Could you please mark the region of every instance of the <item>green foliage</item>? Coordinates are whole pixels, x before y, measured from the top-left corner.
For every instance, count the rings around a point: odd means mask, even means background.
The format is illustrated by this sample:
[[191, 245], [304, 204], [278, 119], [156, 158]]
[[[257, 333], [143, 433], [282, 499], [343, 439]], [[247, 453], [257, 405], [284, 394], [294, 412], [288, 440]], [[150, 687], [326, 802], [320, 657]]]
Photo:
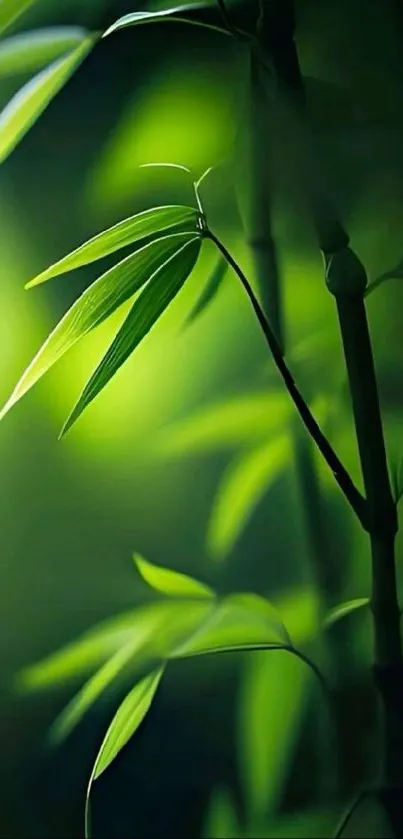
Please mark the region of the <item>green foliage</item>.
[[207, 812], [203, 833], [204, 839], [236, 839], [242, 835], [241, 827], [240, 827], [231, 794], [226, 790], [217, 790], [212, 793]]
[[206, 282], [205, 286], [199, 296], [187, 317], [185, 325], [187, 326], [191, 324], [202, 315], [209, 306], [215, 299], [221, 288], [226, 275], [228, 271], [228, 266], [221, 256], [212, 271], [210, 276]]
[[14, 75], [35, 72], [76, 48], [83, 42], [87, 34], [81, 27], [51, 27], [23, 33], [12, 36], [0, 42], [0, 80]]
[[194, 16], [194, 12], [201, 8], [206, 8], [206, 4], [202, 3], [200, 4], [187, 4], [164, 10], [153, 12], [135, 12], [125, 15], [119, 19], [107, 29], [103, 36], [106, 37], [124, 28], [129, 27], [152, 23], [166, 23], [170, 22], [196, 25], [211, 29], [226, 35], [232, 34], [228, 30], [220, 26], [213, 24], [209, 24], [201, 20]]
[[28, 8], [34, 4], [38, 0], [2, 0], [0, 7], [0, 32], [4, 31], [25, 12]]
[[11, 153], [19, 142], [80, 65], [95, 44], [98, 36], [94, 35], [85, 35], [74, 50], [65, 57], [59, 59], [43, 70], [19, 90], [0, 114], [0, 164]]
[[144, 581], [157, 592], [170, 597], [206, 598], [210, 598], [215, 596], [212, 589], [187, 575], [158, 566], [135, 554], [134, 559], [136, 567]]
[[365, 606], [368, 606], [370, 602], [368, 598], [359, 598], [342, 603], [332, 609], [327, 615], [324, 622], [324, 627], [329, 628], [340, 620]]

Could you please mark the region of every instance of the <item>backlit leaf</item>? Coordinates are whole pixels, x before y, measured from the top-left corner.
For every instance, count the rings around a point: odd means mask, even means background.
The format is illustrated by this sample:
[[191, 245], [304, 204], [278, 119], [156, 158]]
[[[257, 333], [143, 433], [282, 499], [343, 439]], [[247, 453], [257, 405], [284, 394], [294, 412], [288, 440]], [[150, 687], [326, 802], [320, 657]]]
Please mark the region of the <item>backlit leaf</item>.
[[138, 570], [145, 582], [158, 592], [172, 597], [191, 598], [211, 598], [215, 597], [214, 591], [204, 584], [182, 573], [152, 564], [137, 554], [133, 557]]
[[105, 31], [103, 37], [106, 37], [124, 28], [152, 23], [174, 22], [198, 25], [229, 35], [228, 30], [218, 25], [208, 23], [198, 19], [194, 15], [195, 10], [207, 8], [204, 2], [199, 4], [186, 4], [159, 11], [139, 11], [127, 14], [120, 18]]
[[182, 287], [195, 265], [200, 251], [201, 242], [199, 237], [194, 237], [184, 245], [160, 268], [156, 271], [148, 285], [135, 302], [127, 317], [108, 350], [85, 387], [77, 403], [62, 429], [62, 435], [68, 430], [86, 408], [106, 385], [147, 334]]
[[61, 26], [34, 30], [30, 32], [25, 32], [10, 37], [0, 42], [0, 79], [22, 73], [36, 72], [41, 68], [80, 45], [84, 40], [86, 36], [85, 30], [79, 27]]
[[0, 413], [0, 420], [22, 396], [70, 349], [82, 338], [107, 318], [149, 280], [166, 260], [173, 256], [184, 243], [193, 241], [193, 234], [174, 234], [154, 241], [127, 257], [96, 280], [77, 300], [55, 328], [23, 374], [5, 406]]
[[110, 765], [138, 728], [146, 715], [150, 707], [163, 674], [164, 668], [160, 667], [140, 681], [131, 691], [122, 703], [108, 729], [95, 763], [93, 774], [93, 780], [97, 779]]
[[6, 106], [0, 114], [0, 162], [4, 161], [43, 112], [51, 101], [66, 83], [88, 54], [94, 45], [97, 36], [91, 35], [83, 39], [79, 45], [71, 53], [48, 66], [21, 88]]
[[287, 434], [283, 434], [265, 445], [241, 455], [239, 459], [229, 466], [222, 480], [214, 503], [208, 530], [208, 546], [212, 556], [218, 559], [224, 558], [233, 547], [259, 502], [272, 484], [285, 469], [290, 462], [292, 451], [291, 441]]
[[3, 32], [7, 28], [24, 12], [38, 0], [1, 0], [0, 7], [0, 32]]
[[270, 646], [277, 647], [291, 644], [289, 636], [276, 610], [263, 598], [253, 594], [235, 594], [227, 597], [217, 604], [200, 627], [189, 639], [171, 653], [171, 657], [180, 658], [220, 651], [258, 646]]
[[120, 222], [90, 239], [72, 252], [51, 266], [28, 283], [27, 288], [35, 286], [60, 275], [96, 261], [124, 247], [152, 236], [162, 235], [169, 232], [180, 232], [175, 229], [196, 232], [199, 212], [192, 207], [172, 205], [153, 208], [137, 214]]
[[249, 444], [253, 439], [264, 440], [278, 429], [283, 429], [292, 415], [293, 409], [286, 392], [280, 391], [255, 393], [231, 399], [224, 403], [209, 406], [198, 413], [183, 420], [162, 432], [157, 443], [159, 450], [167, 454], [194, 454], [212, 452], [245, 443]]
[[335, 607], [329, 612], [324, 621], [324, 625], [327, 629], [343, 618], [349, 615], [357, 610], [369, 605], [369, 598], [358, 598], [353, 600], [342, 603]]

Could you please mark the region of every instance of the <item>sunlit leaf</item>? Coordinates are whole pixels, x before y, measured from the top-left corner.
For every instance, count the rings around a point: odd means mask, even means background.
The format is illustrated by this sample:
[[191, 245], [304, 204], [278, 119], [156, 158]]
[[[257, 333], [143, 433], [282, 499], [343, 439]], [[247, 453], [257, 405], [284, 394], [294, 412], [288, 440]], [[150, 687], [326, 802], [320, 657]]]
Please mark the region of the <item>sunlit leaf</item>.
[[235, 808], [230, 793], [226, 790], [215, 790], [211, 798], [207, 812], [203, 834], [204, 839], [234, 839], [242, 835], [239, 824]]
[[187, 454], [212, 452], [244, 443], [250, 444], [254, 437], [260, 440], [264, 440], [278, 429], [282, 430], [292, 415], [292, 406], [286, 392], [278, 390], [271, 392], [259, 392], [231, 399], [226, 402], [210, 406], [163, 431], [158, 439], [158, 449], [167, 454]]
[[151, 278], [164, 262], [177, 252], [183, 244], [193, 239], [193, 234], [174, 234], [155, 241], [129, 256], [101, 276], [80, 296], [51, 333], [21, 377], [9, 399], [0, 413], [0, 420], [62, 356], [87, 334], [103, 322]]
[[186, 4], [159, 11], [139, 11], [127, 14], [120, 18], [105, 31], [103, 37], [106, 37], [124, 28], [151, 23], [159, 23], [173, 22], [199, 25], [219, 32], [227, 35], [231, 34], [224, 28], [218, 25], [207, 23], [197, 18], [194, 14], [198, 9], [203, 9], [208, 8], [207, 4], [203, 3], [197, 4]]
[[248, 822], [256, 824], [266, 815], [276, 810], [296, 745], [300, 726], [302, 722], [309, 684], [307, 668], [293, 657], [285, 655], [269, 656], [265, 653], [255, 653], [246, 660], [239, 701], [239, 745], [240, 775], [244, 780]]
[[278, 647], [291, 644], [287, 631], [274, 607], [263, 598], [253, 594], [235, 594], [227, 597], [216, 605], [210, 614], [193, 636], [172, 652], [171, 657], [178, 658], [208, 653], [248, 647], [257, 645]]
[[182, 287], [195, 265], [200, 251], [200, 238], [193, 237], [156, 271], [148, 285], [137, 299], [111, 345], [85, 387], [77, 403], [62, 429], [62, 435], [68, 430], [86, 408], [106, 385], [147, 334]]
[[6, 106], [0, 114], [0, 162], [4, 161], [7, 156], [12, 152], [19, 142], [83, 61], [93, 47], [97, 36], [91, 35], [84, 39], [71, 53], [48, 66], [21, 88]]
[[158, 592], [172, 597], [199, 598], [210, 598], [215, 597], [214, 591], [204, 584], [185, 574], [155, 565], [137, 554], [135, 554], [134, 559], [137, 569], [145, 582]]
[[312, 586], [306, 586], [288, 590], [277, 596], [273, 597], [273, 602], [294, 643], [300, 645], [310, 642], [316, 635], [320, 626], [321, 599], [316, 589]]
[[82, 688], [58, 717], [52, 726], [50, 734], [51, 741], [56, 743], [68, 736], [80, 721], [84, 715], [99, 697], [116, 678], [144, 641], [143, 636], [136, 633], [134, 637], [124, 646], [115, 653], [94, 675]]
[[84, 40], [86, 36], [85, 30], [79, 27], [61, 26], [34, 30], [30, 32], [26, 32], [12, 36], [0, 42], [0, 79], [6, 78], [13, 75], [37, 71], [46, 65], [80, 45]]
[[174, 648], [185, 640], [202, 622], [211, 613], [213, 606], [210, 598], [189, 601], [163, 601], [142, 606], [103, 622], [70, 644], [41, 661], [24, 669], [17, 677], [16, 686], [19, 690], [30, 692], [49, 688], [86, 675], [92, 672], [104, 662], [133, 641], [137, 644], [138, 661], [143, 662], [145, 656], [162, 659]]
[[124, 220], [95, 236], [66, 256], [51, 266], [28, 283], [26, 287], [30, 288], [65, 273], [98, 260], [116, 251], [141, 240], [170, 232], [188, 231], [196, 232], [199, 212], [192, 207], [172, 205], [153, 208], [137, 214]]
[[186, 320], [185, 325], [188, 325], [194, 322], [206, 309], [209, 305], [216, 297], [221, 288], [228, 269], [228, 265], [225, 260], [220, 259], [214, 268], [206, 284], [191, 310]]
[[291, 440], [287, 434], [282, 434], [270, 442], [244, 454], [229, 466], [220, 484], [209, 523], [207, 540], [210, 553], [217, 559], [223, 559], [232, 548], [245, 527], [256, 507], [272, 484], [285, 469], [290, 462], [292, 451]]
[[324, 625], [327, 629], [332, 626], [341, 619], [349, 615], [357, 610], [369, 605], [369, 598], [357, 598], [340, 604], [331, 610], [327, 615], [324, 621]]
[[0, 32], [3, 32], [7, 28], [24, 12], [38, 0], [1, 0], [0, 7]]

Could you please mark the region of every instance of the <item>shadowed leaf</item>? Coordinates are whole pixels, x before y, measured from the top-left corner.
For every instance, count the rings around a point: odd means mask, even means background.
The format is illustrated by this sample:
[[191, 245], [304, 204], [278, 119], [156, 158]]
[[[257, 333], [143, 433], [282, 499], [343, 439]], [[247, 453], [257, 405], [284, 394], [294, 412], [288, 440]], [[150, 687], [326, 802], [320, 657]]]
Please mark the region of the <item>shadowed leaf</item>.
[[121, 17], [104, 32], [103, 37], [107, 37], [112, 34], [122, 29], [129, 27], [153, 23], [165, 23], [169, 22], [183, 23], [201, 26], [207, 28], [212, 29], [223, 34], [230, 35], [227, 29], [217, 24], [213, 24], [198, 18], [197, 14], [198, 10], [208, 8], [208, 4], [204, 3], [186, 4], [159, 11], [139, 11], [127, 14]]
[[203, 833], [204, 839], [235, 839], [242, 836], [242, 832], [239, 825], [236, 811], [233, 802], [232, 797], [228, 791], [224, 789], [215, 791], [211, 797], [208, 808]]
[[182, 287], [195, 265], [200, 251], [200, 237], [193, 237], [156, 271], [145, 289], [137, 299], [111, 345], [85, 387], [77, 403], [62, 429], [61, 436], [68, 430], [86, 408], [106, 385], [136, 348], [147, 334]]
[[23, 374], [6, 404], [0, 413], [0, 420], [13, 406], [58, 360], [82, 338], [111, 315], [122, 304], [126, 301], [152, 277], [166, 260], [173, 256], [184, 243], [193, 241], [193, 234], [175, 234], [155, 241], [127, 257], [96, 280], [77, 300], [55, 328]]
[[0, 79], [23, 73], [35, 72], [81, 44], [86, 36], [85, 30], [79, 27], [61, 26], [34, 30], [10, 37], [0, 42]]
[[327, 615], [324, 621], [325, 629], [330, 627], [343, 618], [349, 615], [357, 610], [369, 605], [369, 598], [357, 598], [340, 604], [331, 610]]
[[403, 260], [401, 260], [395, 267], [386, 271], [369, 284], [365, 292], [365, 296], [368, 296], [379, 287], [384, 283], [390, 280], [403, 278]]
[[220, 259], [214, 268], [206, 284], [191, 310], [185, 322], [185, 327], [188, 326], [196, 320], [206, 309], [209, 305], [215, 299], [221, 288], [228, 269], [228, 266], [225, 260]]
[[22, 14], [32, 5], [38, 0], [2, 0], [0, 4], [0, 32], [3, 32], [7, 28]]
[[191, 207], [173, 205], [153, 208], [127, 218], [90, 239], [72, 252], [51, 266], [28, 283], [26, 289], [38, 285], [60, 275], [96, 261], [116, 251], [150, 236], [161, 236], [169, 232], [180, 232], [192, 231], [197, 232], [198, 211]]
[[13, 97], [0, 114], [0, 163], [4, 161], [43, 112], [51, 101], [66, 83], [88, 54], [94, 45], [97, 36], [91, 35], [84, 38], [79, 45], [67, 56], [56, 61], [43, 70], [19, 90], [17, 94]]
[[172, 597], [189, 598], [211, 598], [215, 597], [214, 591], [204, 584], [182, 573], [155, 565], [146, 560], [137, 554], [135, 554], [134, 559], [138, 572], [147, 584], [151, 586], [155, 591]]

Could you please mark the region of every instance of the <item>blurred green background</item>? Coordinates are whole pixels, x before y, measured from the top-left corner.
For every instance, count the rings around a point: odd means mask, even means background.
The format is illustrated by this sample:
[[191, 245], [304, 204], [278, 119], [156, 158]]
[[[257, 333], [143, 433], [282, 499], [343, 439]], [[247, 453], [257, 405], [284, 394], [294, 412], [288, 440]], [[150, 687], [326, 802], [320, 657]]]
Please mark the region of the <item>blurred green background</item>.
[[[295, 598], [294, 616], [302, 636], [317, 604], [299, 484], [292, 452], [252, 511], [228, 555], [219, 561], [205, 540], [212, 507], [227, 465], [266, 436], [262, 428], [230, 432], [236, 410], [217, 443], [184, 446], [173, 454], [160, 446], [161, 434], [213, 404], [277, 392], [279, 384], [246, 300], [230, 274], [214, 302], [193, 325], [182, 328], [215, 259], [207, 249], [185, 289], [135, 354], [62, 443], [56, 433], [122, 316], [100, 328], [75, 350], [6, 419], [0, 429], [1, 473], [0, 532], [1, 536], [0, 643], [2, 686], [0, 724], [0, 832], [3, 837], [81, 836], [86, 782], [114, 697], [99, 703], [62, 749], [49, 753], [44, 742], [51, 721], [70, 696], [69, 689], [28, 698], [15, 696], [8, 687], [16, 671], [73, 638], [97, 621], [142, 601], [144, 593], [130, 560], [134, 549], [153, 561], [203, 578], [221, 591], [244, 590]], [[5, 400], [19, 375], [57, 319], [96, 274], [95, 266], [29, 293], [22, 289], [26, 281], [81, 241], [124, 216], [157, 204], [191, 201], [190, 186], [182, 172], [139, 169], [140, 164], [160, 159], [185, 164], [197, 173], [235, 154], [229, 178], [219, 167], [203, 188], [210, 224], [234, 250], [246, 270], [252, 271], [234, 195], [234, 178], [244, 176], [234, 143], [245, 112], [247, 61], [242, 48], [219, 36], [191, 27], [158, 25], [125, 31], [100, 43], [0, 171], [1, 398]], [[174, 663], [144, 725], [93, 793], [95, 836], [182, 837], [227, 834], [225, 799], [213, 805], [224, 826], [205, 827], [211, 795], [230, 788], [240, 813], [253, 798], [268, 835], [278, 835], [278, 814], [317, 808], [321, 799], [320, 740], [315, 719], [322, 700], [299, 664], [253, 657], [253, 664], [239, 656]], [[298, 3], [298, 46], [313, 120], [323, 145], [335, 201], [372, 280], [403, 258], [403, 56], [393, 0], [373, 0], [363, 14], [360, 0]], [[348, 399], [333, 383], [342, 372], [335, 311], [322, 279], [323, 271], [304, 201], [287, 170], [287, 141], [277, 146], [275, 233], [280, 252], [287, 320], [287, 350], [291, 355], [317, 335], [327, 338], [297, 363], [306, 396], [333, 400], [329, 432], [340, 456], [360, 481]], [[340, 671], [337, 684], [346, 756], [343, 795], [365, 777], [372, 746], [373, 704], [365, 668], [369, 660], [370, 628], [365, 615], [356, 615], [337, 636]], [[368, 300], [393, 474], [398, 486], [402, 440], [402, 282], [397, 273]], [[340, 597], [367, 596], [369, 576], [367, 543], [323, 466], [317, 463], [323, 501], [318, 524], [326, 533], [326, 562], [337, 568]], [[18, 22], [20, 30], [63, 22], [100, 28], [142, 5], [116, 0], [44, 0]], [[257, 790], [259, 747], [268, 784]], [[362, 733], [363, 750], [352, 751], [351, 732]], [[252, 1], [236, 5], [240, 15], [254, 15]], [[3, 81], [0, 102], [6, 102], [14, 88]]]

